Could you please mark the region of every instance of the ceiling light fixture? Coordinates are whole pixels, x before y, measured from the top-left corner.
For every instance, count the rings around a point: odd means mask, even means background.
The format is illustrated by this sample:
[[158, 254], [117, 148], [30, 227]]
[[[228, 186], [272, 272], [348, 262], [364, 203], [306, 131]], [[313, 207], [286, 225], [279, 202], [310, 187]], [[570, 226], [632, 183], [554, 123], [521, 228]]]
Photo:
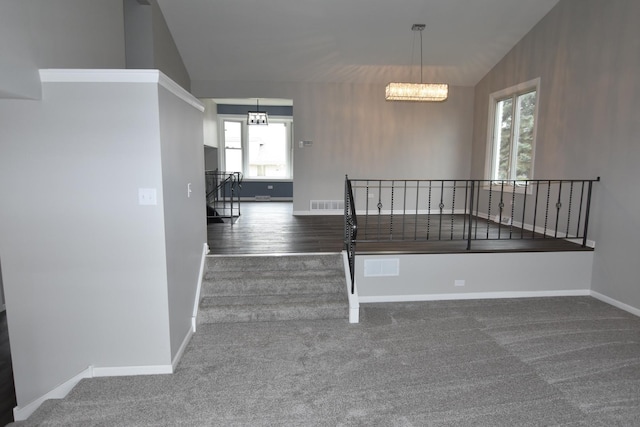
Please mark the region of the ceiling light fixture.
[[268, 116], [266, 111], [259, 111], [259, 100], [257, 97], [256, 102], [256, 111], [248, 111], [247, 116], [247, 125], [268, 125]]
[[420, 101], [424, 102], [443, 101], [447, 99], [448, 95], [448, 84], [437, 84], [423, 83], [423, 50], [422, 46], [423, 42], [422, 31], [426, 28], [425, 24], [413, 24], [412, 31], [420, 31], [420, 83], [389, 83], [386, 87], [385, 99], [389, 101]]

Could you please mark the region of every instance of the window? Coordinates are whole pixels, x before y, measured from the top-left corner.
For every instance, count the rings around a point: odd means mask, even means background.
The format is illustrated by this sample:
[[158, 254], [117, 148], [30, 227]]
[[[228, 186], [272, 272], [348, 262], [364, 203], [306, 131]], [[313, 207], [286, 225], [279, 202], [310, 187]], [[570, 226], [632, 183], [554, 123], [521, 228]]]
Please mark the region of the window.
[[292, 179], [291, 156], [291, 120], [269, 117], [269, 125], [248, 126], [245, 118], [222, 118], [223, 125], [224, 155], [223, 163], [225, 172], [242, 172], [245, 178], [254, 179]]
[[285, 123], [275, 123], [271, 122], [268, 126], [248, 126], [248, 176], [251, 178], [289, 178], [288, 162], [289, 154], [287, 132], [287, 128]]
[[238, 121], [230, 121], [224, 120], [224, 137], [225, 151], [224, 156], [225, 162], [225, 166], [224, 170], [227, 172], [243, 172], [242, 139], [242, 122]]
[[533, 163], [535, 147], [537, 104], [537, 95], [539, 91], [539, 78], [501, 91], [490, 95], [488, 137], [487, 175], [490, 180], [520, 180], [533, 179]]

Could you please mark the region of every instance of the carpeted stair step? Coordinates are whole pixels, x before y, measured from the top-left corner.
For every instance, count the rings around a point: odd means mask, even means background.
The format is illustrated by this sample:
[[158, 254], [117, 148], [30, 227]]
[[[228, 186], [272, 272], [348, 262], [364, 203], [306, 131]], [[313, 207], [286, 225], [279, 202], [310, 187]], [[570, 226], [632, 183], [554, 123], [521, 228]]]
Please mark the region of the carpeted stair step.
[[209, 268], [205, 274], [205, 280], [210, 274], [214, 274], [217, 271], [267, 271], [300, 270], [304, 271], [315, 270], [342, 269], [342, 259], [340, 254], [320, 254], [318, 255], [268, 256], [213, 256], [207, 257], [207, 264]]
[[348, 318], [348, 302], [342, 254], [324, 254], [320, 255], [265, 256], [216, 256], [207, 258], [207, 269], [203, 279], [198, 319], [198, 323], [273, 321], [301, 319], [309, 319]]
[[294, 320], [309, 319], [307, 320], [321, 319], [348, 318], [348, 307], [342, 295], [328, 294], [318, 295], [297, 295], [291, 296], [273, 295], [242, 297], [204, 297], [201, 303], [201, 315], [199, 319], [199, 323], [250, 322]]
[[319, 270], [305, 271], [287, 271], [266, 271], [262, 272], [250, 271], [246, 272], [236, 271], [227, 272], [223, 271], [216, 276], [204, 281], [201, 292], [201, 296], [214, 295], [224, 296], [237, 295], [259, 295], [263, 294], [276, 295], [332, 293], [343, 293], [345, 288], [344, 270], [335, 270], [323, 271]]

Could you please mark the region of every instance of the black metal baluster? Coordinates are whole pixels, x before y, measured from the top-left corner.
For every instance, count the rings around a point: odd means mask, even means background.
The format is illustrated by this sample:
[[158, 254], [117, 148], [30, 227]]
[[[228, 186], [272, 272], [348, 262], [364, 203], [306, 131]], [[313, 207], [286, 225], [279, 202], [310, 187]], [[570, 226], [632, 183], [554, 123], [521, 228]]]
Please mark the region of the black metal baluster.
[[476, 204], [475, 202], [476, 208], [476, 213], [474, 221], [475, 225], [474, 235], [474, 239], [477, 239], [477, 237], [479, 226], [479, 208], [480, 202], [479, 204], [480, 196], [480, 192], [481, 188], [480, 181], [479, 181], [477, 186], [477, 190]]
[[562, 181], [559, 181], [558, 186], [558, 197], [556, 205], [556, 217], [555, 221], [554, 238], [557, 238], [559, 224], [560, 218], [560, 210], [562, 206], [561, 200], [562, 186]]
[[550, 195], [551, 181], [548, 181], [547, 196], [546, 200], [545, 217], [543, 234], [543, 238], [546, 238], [547, 234], [548, 216], [549, 211]]
[[570, 225], [571, 217], [572, 202], [574, 182], [570, 180], [570, 189], [568, 205], [568, 213], [566, 233], [566, 238], [569, 238]]
[[381, 199], [382, 187], [382, 182], [380, 179], [378, 182], [378, 200], [377, 207], [378, 211], [377, 220], [377, 238], [378, 242], [380, 240], [381, 218], [381, 210], [383, 206]]
[[540, 182], [538, 179], [536, 182], [536, 192], [534, 208], [533, 226], [532, 231], [532, 239], [535, 239], [535, 234], [536, 224], [537, 214], [538, 202], [539, 190]]
[[432, 184], [431, 180], [429, 180], [428, 193], [428, 201], [427, 222], [427, 232], [426, 236], [427, 240], [429, 240], [430, 232], [430, 228], [431, 210], [431, 206], [432, 188]]
[[489, 239], [490, 223], [491, 213], [492, 199], [492, 195], [493, 181], [489, 181], [489, 196], [488, 201], [487, 220], [486, 239]]
[[419, 204], [419, 195], [420, 181], [416, 179], [416, 195], [415, 212], [414, 233], [414, 240], [417, 240], [418, 218]]
[[513, 183], [513, 187], [511, 205], [510, 227], [509, 230], [509, 239], [513, 238], [512, 237], [513, 232], [514, 216], [515, 203], [516, 187], [516, 182], [514, 179]]
[[365, 240], [369, 239], [368, 238], [368, 234], [369, 228], [368, 229], [369, 211], [369, 194], [370, 190], [369, 181], [368, 179], [366, 182], [366, 197], [365, 218]]
[[[592, 190], [593, 181], [589, 181], [588, 188], [587, 198], [587, 202], [585, 214], [585, 220], [583, 236], [583, 240], [582, 247], [586, 247], [587, 242], [588, 226], [590, 214], [590, 206], [591, 202]], [[598, 176], [598, 180], [599, 182], [599, 178]]]
[[451, 234], [450, 239], [453, 240], [454, 236], [454, 216], [455, 204], [456, 184], [457, 183], [454, 179], [453, 184], [452, 202], [451, 207]]
[[503, 216], [504, 202], [504, 180], [501, 181], [500, 197], [500, 201], [498, 206], [499, 208], [499, 215], [498, 234], [498, 240], [502, 239], [501, 238], [502, 220]]
[[523, 195], [522, 219], [520, 233], [520, 239], [524, 239], [524, 232], [525, 220], [526, 208], [527, 196], [529, 180], [526, 180]]
[[444, 181], [440, 181], [440, 185], [441, 189], [440, 193], [439, 214], [438, 238], [438, 240], [442, 240], [442, 220], [444, 205], [443, 201]]
[[578, 217], [576, 227], [576, 238], [580, 238], [580, 226], [582, 215], [582, 211], [584, 200], [585, 185], [585, 181], [582, 181], [581, 190], [580, 202], [579, 209]]
[[[465, 190], [464, 203], [463, 220], [463, 224], [462, 237], [463, 239], [466, 235], [466, 224], [467, 226], [466, 218], [468, 202], [469, 194], [469, 180], [465, 181]], [[469, 227], [471, 227], [471, 222], [469, 222]]]
[[404, 183], [403, 204], [402, 228], [402, 240], [406, 239], [405, 238], [405, 230], [406, 214], [407, 194], [407, 182], [405, 179]]
[[[469, 226], [467, 244], [467, 250], [471, 249], [472, 230], [472, 226], [471, 226], [473, 218], [472, 217], [473, 208], [474, 204], [474, 180], [470, 181], [471, 185], [470, 199], [469, 204]], [[476, 233], [477, 231], [477, 223], [476, 225]]]
[[349, 207], [348, 186], [349, 182], [348, 179], [348, 175], [345, 174], [344, 202], [344, 243], [345, 249], [348, 249], [349, 234], [348, 227], [348, 219]]
[[395, 184], [395, 180], [391, 180], [391, 204], [390, 221], [389, 230], [390, 240], [393, 240], [393, 230], [394, 200]]

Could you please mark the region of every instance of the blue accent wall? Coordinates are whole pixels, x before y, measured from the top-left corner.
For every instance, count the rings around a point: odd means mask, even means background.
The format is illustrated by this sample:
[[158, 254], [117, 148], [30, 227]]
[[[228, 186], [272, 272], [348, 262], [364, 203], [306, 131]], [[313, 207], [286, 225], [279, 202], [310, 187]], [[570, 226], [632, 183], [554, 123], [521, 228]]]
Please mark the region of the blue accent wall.
[[[270, 196], [275, 199], [286, 199], [288, 200], [293, 198], [293, 182], [289, 181], [243, 181], [241, 190], [239, 195], [241, 199], [253, 199], [257, 196]], [[229, 197], [231, 193], [228, 184], [225, 193], [225, 197]], [[267, 188], [272, 185], [271, 189]]]
[[[217, 114], [238, 115], [246, 115], [248, 111], [256, 111], [256, 105], [237, 105], [217, 104]], [[276, 116], [293, 117], [293, 106], [267, 106], [259, 105], [259, 111], [266, 111], [268, 115]]]
[[[293, 198], [293, 182], [271, 181], [243, 181], [240, 195], [243, 198], [252, 198], [256, 196], [270, 196], [273, 198]], [[272, 186], [272, 189], [269, 189], [268, 186]]]

